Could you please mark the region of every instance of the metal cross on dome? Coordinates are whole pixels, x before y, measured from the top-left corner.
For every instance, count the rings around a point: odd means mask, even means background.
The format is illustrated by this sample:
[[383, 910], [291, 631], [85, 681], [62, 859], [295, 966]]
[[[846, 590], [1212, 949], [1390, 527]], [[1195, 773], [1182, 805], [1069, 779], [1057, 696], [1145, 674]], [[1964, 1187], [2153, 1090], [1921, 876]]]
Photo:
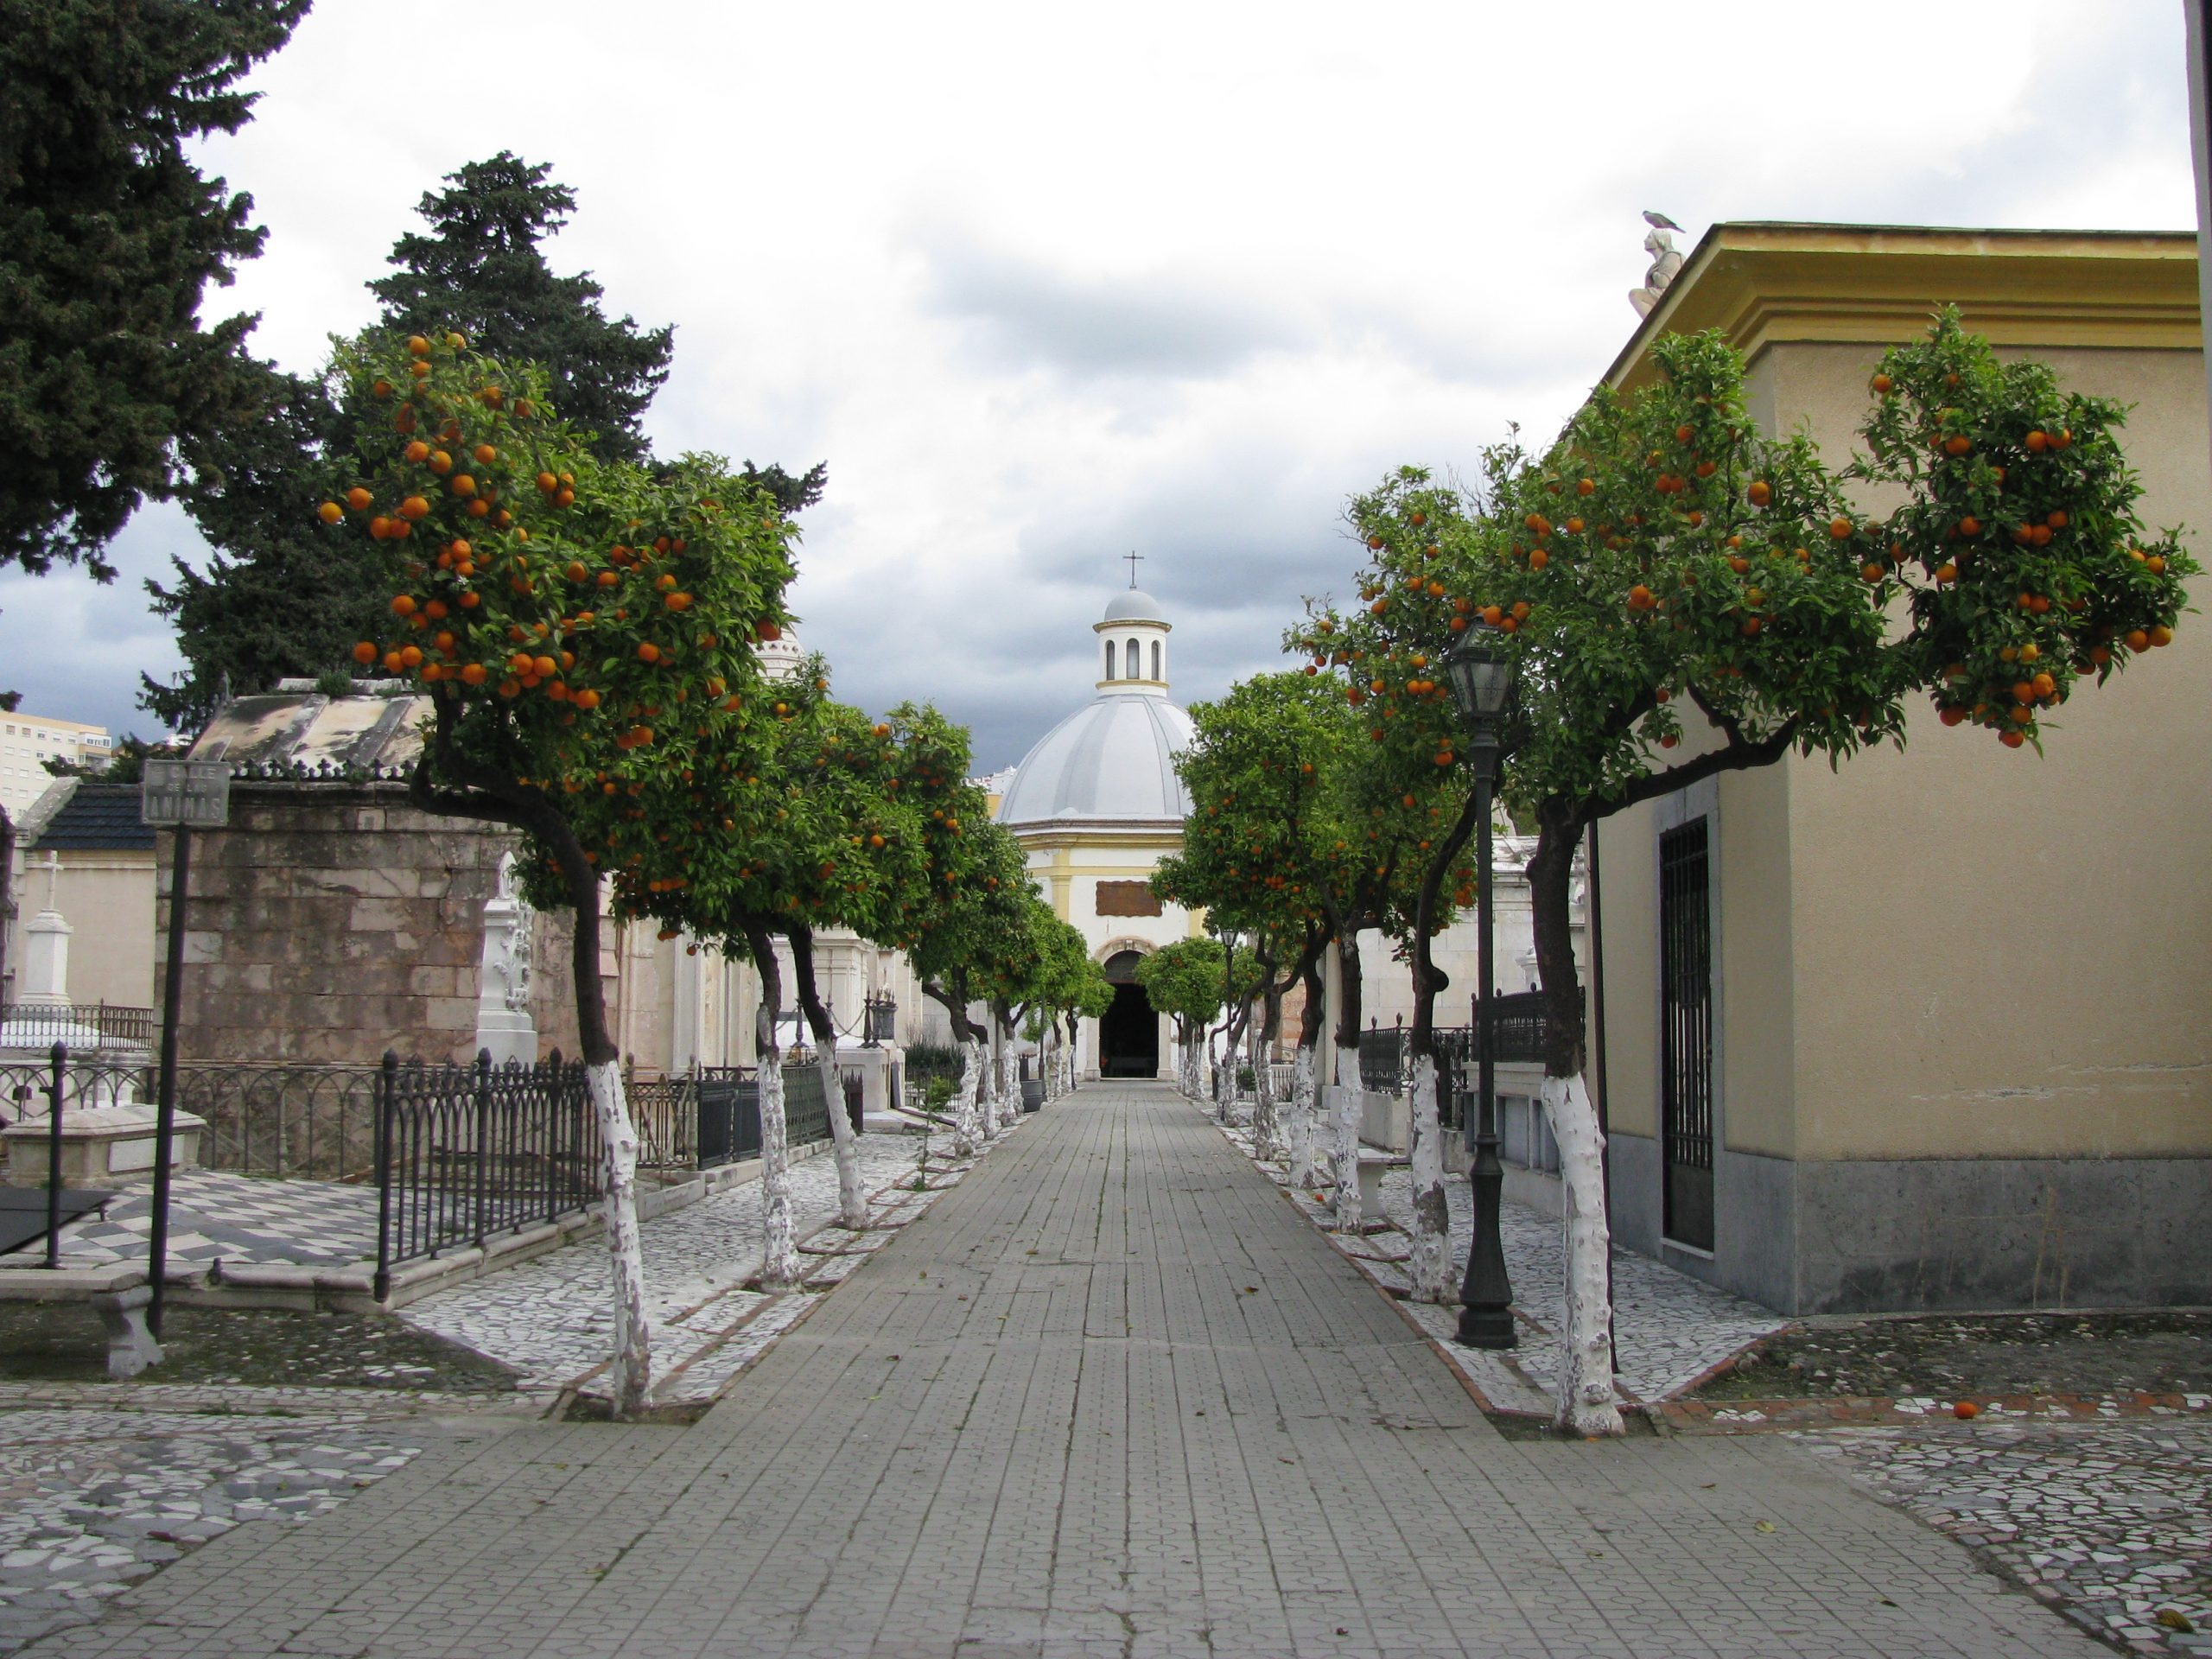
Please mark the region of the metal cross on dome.
[[1137, 555], [1133, 551], [1124, 556], [1131, 563], [1132, 568], [1129, 586], [1132, 590], [1135, 590], [1137, 573], [1136, 567], [1137, 563], [1144, 556]]

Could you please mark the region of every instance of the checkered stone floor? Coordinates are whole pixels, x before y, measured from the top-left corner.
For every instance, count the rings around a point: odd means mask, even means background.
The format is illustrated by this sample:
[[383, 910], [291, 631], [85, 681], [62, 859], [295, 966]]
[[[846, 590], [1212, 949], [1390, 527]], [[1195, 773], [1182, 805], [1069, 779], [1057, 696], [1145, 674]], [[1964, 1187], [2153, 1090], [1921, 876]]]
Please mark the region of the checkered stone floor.
[[[221, 1171], [179, 1171], [174, 1180], [168, 1251], [171, 1261], [203, 1268], [217, 1262], [296, 1264], [308, 1267], [339, 1267], [373, 1262], [376, 1249], [378, 1194], [372, 1186], [252, 1178]], [[67, 1265], [98, 1266], [146, 1259], [151, 1222], [150, 1185], [134, 1185], [108, 1205], [105, 1216], [91, 1215], [62, 1229], [61, 1251]], [[35, 1248], [0, 1258], [0, 1268], [39, 1266], [42, 1255]]]

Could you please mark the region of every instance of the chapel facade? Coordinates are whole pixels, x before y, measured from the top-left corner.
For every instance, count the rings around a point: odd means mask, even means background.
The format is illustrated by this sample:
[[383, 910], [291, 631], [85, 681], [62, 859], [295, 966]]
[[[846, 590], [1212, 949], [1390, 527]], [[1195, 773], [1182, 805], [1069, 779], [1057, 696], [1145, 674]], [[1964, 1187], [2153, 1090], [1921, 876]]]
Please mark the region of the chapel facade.
[[1024, 849], [1028, 869], [1056, 914], [1076, 927], [1116, 988], [1114, 1005], [1102, 1019], [1082, 1020], [1075, 1058], [1079, 1077], [1166, 1077], [1173, 1071], [1172, 1023], [1153, 1010], [1134, 977], [1137, 964], [1153, 950], [1201, 931], [1201, 915], [1163, 901], [1151, 891], [1150, 878], [1162, 858], [1180, 849], [1189, 802], [1173, 761], [1192, 738], [1191, 718], [1170, 698], [1169, 623], [1159, 601], [1134, 586], [1115, 594], [1094, 628], [1097, 675], [1092, 700], [1053, 727], [1020, 762], [1005, 788], [995, 817]]

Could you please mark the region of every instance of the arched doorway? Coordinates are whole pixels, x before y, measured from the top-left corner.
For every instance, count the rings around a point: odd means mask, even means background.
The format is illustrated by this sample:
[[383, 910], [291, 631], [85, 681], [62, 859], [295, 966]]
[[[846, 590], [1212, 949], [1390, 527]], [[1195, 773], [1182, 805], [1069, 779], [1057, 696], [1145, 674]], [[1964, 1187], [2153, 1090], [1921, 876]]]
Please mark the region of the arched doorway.
[[1141, 956], [1135, 950], [1122, 950], [1109, 958], [1103, 967], [1114, 988], [1114, 1001], [1099, 1020], [1100, 1075], [1103, 1077], [1156, 1077], [1160, 1066], [1159, 1017], [1133, 976]]

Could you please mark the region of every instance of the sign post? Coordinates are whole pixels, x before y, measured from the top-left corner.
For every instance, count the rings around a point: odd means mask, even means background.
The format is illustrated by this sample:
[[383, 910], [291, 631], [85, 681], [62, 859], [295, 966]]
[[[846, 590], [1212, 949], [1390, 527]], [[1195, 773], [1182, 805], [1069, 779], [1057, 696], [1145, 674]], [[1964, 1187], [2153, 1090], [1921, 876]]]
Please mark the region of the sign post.
[[174, 847], [158, 1082], [154, 1188], [148, 1268], [150, 1299], [147, 1312], [149, 1328], [157, 1340], [161, 1335], [165, 1300], [166, 1260], [170, 1208], [179, 1013], [189, 887], [190, 832], [194, 826], [219, 828], [228, 824], [230, 766], [223, 760], [149, 760], [143, 763], [141, 819], [148, 824], [173, 826]]

